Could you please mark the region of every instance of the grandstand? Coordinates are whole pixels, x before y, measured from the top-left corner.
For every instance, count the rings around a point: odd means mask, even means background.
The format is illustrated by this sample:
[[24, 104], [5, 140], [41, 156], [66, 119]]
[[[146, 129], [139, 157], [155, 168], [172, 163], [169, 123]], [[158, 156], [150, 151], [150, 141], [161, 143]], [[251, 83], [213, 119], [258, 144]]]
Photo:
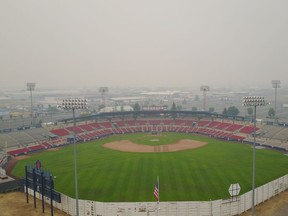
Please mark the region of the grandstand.
[[31, 129], [16, 131], [8, 133], [4, 133], [0, 134], [0, 142], [2, 143], [6, 143], [6, 141], [9, 148], [14, 146], [25, 145], [39, 141], [46, 140], [48, 137], [49, 139], [50, 132], [43, 128], [34, 128], [32, 129]]
[[[9, 156], [16, 156], [60, 146], [66, 145], [71, 143], [71, 136], [73, 142], [73, 134], [75, 131], [77, 142], [85, 142], [98, 139], [115, 134], [138, 133], [158, 133], [165, 132], [192, 133], [212, 137], [219, 139], [249, 143], [253, 142], [254, 127], [251, 122], [228, 120], [230, 119], [198, 118], [188, 117], [174, 119], [168, 118], [161, 118], [157, 117], [141, 118], [136, 119], [128, 118], [109, 118], [109, 120], [101, 118], [91, 121], [85, 120], [85, 123], [79, 122], [76, 127], [68, 124], [64, 127], [54, 128], [50, 130], [43, 128], [36, 128], [0, 134], [0, 143], [7, 143]], [[273, 148], [280, 150], [288, 150], [288, 128], [269, 125], [258, 125], [256, 128], [256, 144], [266, 147]]]

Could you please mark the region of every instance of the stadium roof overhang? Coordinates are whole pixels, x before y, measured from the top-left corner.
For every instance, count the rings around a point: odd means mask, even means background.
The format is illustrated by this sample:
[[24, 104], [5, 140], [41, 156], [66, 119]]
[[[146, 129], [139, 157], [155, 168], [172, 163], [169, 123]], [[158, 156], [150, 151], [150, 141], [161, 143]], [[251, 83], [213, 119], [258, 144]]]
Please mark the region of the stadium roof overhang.
[[[127, 118], [148, 117], [162, 117], [164, 116], [173, 118], [189, 117], [193, 118], [197, 117], [216, 118], [226, 118], [235, 120], [239, 120], [243, 121], [245, 118], [241, 116], [231, 116], [219, 114], [214, 112], [200, 111], [174, 111], [168, 110], [158, 111], [154, 110], [156, 111], [127, 111], [99, 113], [97, 114], [87, 116], [79, 117], [76, 118], [76, 121], [84, 121], [101, 119], [118, 118]], [[65, 118], [67, 119], [62, 119], [57, 122], [68, 122], [73, 121], [73, 118]]]

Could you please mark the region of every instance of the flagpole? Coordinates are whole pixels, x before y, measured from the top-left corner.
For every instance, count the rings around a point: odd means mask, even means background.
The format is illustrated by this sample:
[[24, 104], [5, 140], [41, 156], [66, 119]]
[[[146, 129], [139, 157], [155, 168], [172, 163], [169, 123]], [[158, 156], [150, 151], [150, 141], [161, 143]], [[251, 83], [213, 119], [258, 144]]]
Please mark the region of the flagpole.
[[159, 207], [160, 197], [159, 182], [159, 176], [157, 176], [157, 180], [154, 188], [154, 192], [153, 193], [155, 197], [157, 200], [157, 206], [156, 204], [157, 212], [157, 216], [158, 216], [159, 212]]
[[157, 176], [158, 186], [159, 195], [158, 196], [158, 204], [160, 201], [160, 186], [159, 182], [160, 184], [159, 180], [159, 176]]

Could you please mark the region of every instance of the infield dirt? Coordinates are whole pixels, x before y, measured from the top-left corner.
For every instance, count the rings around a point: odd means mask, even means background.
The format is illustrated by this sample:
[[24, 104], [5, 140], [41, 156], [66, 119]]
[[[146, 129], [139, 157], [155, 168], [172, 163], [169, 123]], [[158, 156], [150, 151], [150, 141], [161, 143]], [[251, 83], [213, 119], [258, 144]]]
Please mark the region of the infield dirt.
[[129, 152], [173, 152], [185, 150], [198, 148], [203, 146], [207, 144], [208, 143], [194, 140], [183, 139], [176, 143], [163, 145], [153, 146], [138, 144], [132, 142], [128, 140], [115, 141], [113, 142], [107, 143], [103, 145], [104, 147], [120, 151]]

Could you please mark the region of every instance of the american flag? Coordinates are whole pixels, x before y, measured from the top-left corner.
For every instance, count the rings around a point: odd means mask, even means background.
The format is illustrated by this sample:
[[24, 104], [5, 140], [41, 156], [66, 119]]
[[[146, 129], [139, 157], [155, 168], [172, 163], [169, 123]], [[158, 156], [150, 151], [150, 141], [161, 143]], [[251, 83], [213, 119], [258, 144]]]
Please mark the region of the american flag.
[[158, 182], [157, 180], [155, 187], [154, 188], [154, 192], [153, 193], [155, 197], [157, 200], [158, 202], [159, 200], [159, 189]]

